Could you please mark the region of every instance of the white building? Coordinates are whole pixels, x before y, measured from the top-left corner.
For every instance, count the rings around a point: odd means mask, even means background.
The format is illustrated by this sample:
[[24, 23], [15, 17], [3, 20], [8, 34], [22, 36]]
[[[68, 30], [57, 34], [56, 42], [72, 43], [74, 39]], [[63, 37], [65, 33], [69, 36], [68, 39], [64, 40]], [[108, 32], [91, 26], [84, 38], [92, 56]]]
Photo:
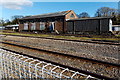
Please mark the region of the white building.
[[112, 25], [112, 31], [120, 31], [120, 25]]
[[13, 25], [8, 25], [4, 28], [7, 30], [18, 30], [19, 25], [17, 24]]
[[0, 26], [0, 30], [4, 30], [5, 28], [5, 26]]

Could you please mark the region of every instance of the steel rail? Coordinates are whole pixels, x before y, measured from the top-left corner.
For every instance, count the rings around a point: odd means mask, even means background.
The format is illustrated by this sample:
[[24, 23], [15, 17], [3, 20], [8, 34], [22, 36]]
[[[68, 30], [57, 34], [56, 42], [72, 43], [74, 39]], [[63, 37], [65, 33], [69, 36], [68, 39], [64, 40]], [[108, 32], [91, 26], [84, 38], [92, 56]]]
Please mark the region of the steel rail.
[[61, 66], [62, 67], [67, 68], [74, 71], [82, 73], [93, 76], [94, 77], [105, 80], [117, 80], [112, 78], [111, 78], [101, 75], [96, 74], [91, 72], [86, 71], [75, 68], [65, 65], [58, 63], [48, 60], [47, 60], [40, 58], [32, 56], [18, 52], [11, 50], [3, 48], [1, 48], [1, 49], [12, 52], [18, 54], [30, 57], [30, 58], [37, 59], [38, 60], [47, 62], [52, 64]]
[[74, 58], [86, 60], [91, 61], [97, 63], [109, 65], [117, 67], [120, 67], [120, 64], [112, 63], [104, 61], [92, 59], [78, 56], [67, 54], [62, 53], [58, 52], [50, 51], [42, 49], [35, 48], [22, 45], [16, 44], [5, 42], [0, 42], [1, 43], [11, 45], [20, 47], [34, 50], [45, 52], [49, 53], [54, 54], [65, 56]]
[[85, 41], [81, 40], [76, 40], [64, 39], [53, 38], [47, 37], [42, 37], [30, 36], [17, 35], [8, 35], [8, 34], [5, 36], [15, 36], [24, 37], [37, 38], [47, 39], [58, 40], [66, 41], [79, 42], [91, 43], [100, 44], [113, 45], [120, 46], [120, 45], [119, 41], [115, 41], [118, 43], [114, 43], [112, 40], [112, 42], [110, 41], [106, 42], [98, 40], [87, 41], [83, 40]]

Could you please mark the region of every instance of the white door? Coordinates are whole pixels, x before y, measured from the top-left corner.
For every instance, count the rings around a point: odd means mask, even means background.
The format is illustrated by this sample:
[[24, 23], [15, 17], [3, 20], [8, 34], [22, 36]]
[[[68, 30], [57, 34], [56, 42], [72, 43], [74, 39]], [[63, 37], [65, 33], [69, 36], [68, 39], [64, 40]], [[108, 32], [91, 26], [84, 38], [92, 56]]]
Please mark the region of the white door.
[[112, 20], [110, 18], [109, 23], [109, 31], [112, 31]]

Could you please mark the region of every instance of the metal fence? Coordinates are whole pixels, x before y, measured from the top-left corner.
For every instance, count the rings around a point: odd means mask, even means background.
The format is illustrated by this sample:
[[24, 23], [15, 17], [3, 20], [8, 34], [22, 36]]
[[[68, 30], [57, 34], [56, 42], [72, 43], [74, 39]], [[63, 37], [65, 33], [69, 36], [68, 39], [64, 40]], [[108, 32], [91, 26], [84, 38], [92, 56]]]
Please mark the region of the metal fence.
[[6, 78], [7, 80], [12, 78], [23, 79], [21, 78], [27, 79], [29, 78], [30, 79], [34, 78], [35, 79], [53, 78], [57, 78], [62, 79], [62, 78], [73, 79], [79, 79], [81, 78], [83, 80], [99, 80], [89, 75], [84, 74], [79, 72], [76, 72], [72, 70], [70, 70], [66, 68], [60, 67], [60, 66], [49, 63], [46, 63], [46, 62], [35, 59], [25, 56], [15, 53], [1, 49], [0, 50], [0, 67], [1, 73], [0, 71], [1, 78], [5, 79]]

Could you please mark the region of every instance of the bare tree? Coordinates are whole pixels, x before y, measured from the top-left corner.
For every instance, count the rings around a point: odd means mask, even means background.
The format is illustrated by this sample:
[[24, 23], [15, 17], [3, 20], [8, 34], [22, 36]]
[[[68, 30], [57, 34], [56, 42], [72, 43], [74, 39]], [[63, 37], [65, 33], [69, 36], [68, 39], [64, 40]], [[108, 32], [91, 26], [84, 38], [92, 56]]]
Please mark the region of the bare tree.
[[81, 18], [86, 18], [90, 17], [88, 13], [87, 12], [83, 12], [79, 14], [78, 17]]
[[108, 17], [112, 16], [116, 16], [118, 14], [118, 10], [116, 9], [111, 8], [107, 7], [102, 7], [98, 9], [95, 14], [95, 17], [107, 17], [110, 16]]
[[4, 22], [5, 22], [3, 18], [1, 19], [0, 20], [0, 26], [3, 26]]
[[10, 22], [10, 20], [8, 19], [6, 19], [5, 22], [6, 23]]
[[24, 17], [21, 15], [14, 15], [13, 17], [12, 15], [12, 20], [16, 19], [20, 19]]
[[14, 15], [13, 17], [12, 15], [12, 20], [11, 24], [18, 24], [19, 23], [19, 19], [23, 18], [23, 16], [21, 15]]

